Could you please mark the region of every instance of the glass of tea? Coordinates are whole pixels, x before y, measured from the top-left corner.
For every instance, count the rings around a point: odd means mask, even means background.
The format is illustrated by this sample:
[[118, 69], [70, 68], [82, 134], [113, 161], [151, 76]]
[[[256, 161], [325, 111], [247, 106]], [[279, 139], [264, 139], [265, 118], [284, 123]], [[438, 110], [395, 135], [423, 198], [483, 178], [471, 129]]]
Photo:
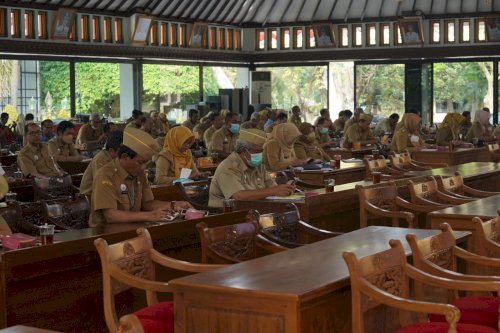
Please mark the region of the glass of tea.
[[381, 179], [381, 172], [375, 171], [371, 173], [372, 177], [373, 184], [376, 184], [380, 183]]
[[44, 245], [53, 244], [54, 240], [54, 225], [45, 223], [47, 224], [39, 226], [40, 234], [41, 245]]
[[330, 193], [334, 192], [335, 182], [335, 180], [333, 179], [326, 179], [324, 180], [325, 186], [325, 193]]
[[341, 155], [334, 155], [332, 160], [330, 160], [330, 164], [333, 169], [340, 169], [341, 157]]
[[223, 213], [227, 213], [232, 212], [234, 211], [235, 203], [235, 199], [223, 199]]
[[214, 165], [218, 164], [218, 154], [217, 152], [213, 152], [210, 154], [211, 160], [212, 158], [212, 162]]

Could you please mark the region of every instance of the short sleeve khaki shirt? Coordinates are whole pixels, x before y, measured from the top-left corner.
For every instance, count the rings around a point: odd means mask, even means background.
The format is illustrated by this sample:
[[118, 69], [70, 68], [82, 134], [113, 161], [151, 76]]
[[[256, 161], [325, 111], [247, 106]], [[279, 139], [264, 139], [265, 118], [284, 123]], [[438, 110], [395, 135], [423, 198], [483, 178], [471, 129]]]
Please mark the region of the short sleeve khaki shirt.
[[223, 127], [215, 131], [212, 137], [212, 139], [208, 148], [210, 152], [215, 151], [222, 151], [228, 154], [232, 153], [235, 148], [236, 142], [239, 136], [238, 134], [232, 134], [224, 125]]
[[92, 195], [92, 187], [93, 179], [96, 174], [98, 170], [106, 164], [112, 161], [112, 158], [107, 150], [102, 150], [95, 156], [94, 156], [92, 160], [87, 167], [83, 175], [80, 185], [80, 193], [86, 195]]
[[90, 123], [87, 123], [80, 128], [76, 141], [76, 143], [80, 144], [83, 143], [90, 141], [94, 141], [98, 140], [103, 133], [103, 127], [99, 126], [95, 129], [93, 129]]
[[46, 176], [50, 177], [55, 176], [60, 176], [59, 172], [55, 165], [55, 163], [52, 159], [50, 155], [46, 144], [43, 143], [38, 146], [27, 144], [19, 153], [17, 157], [17, 162], [21, 170], [25, 176], [33, 175], [37, 173]]
[[57, 156], [76, 156], [80, 153], [76, 150], [73, 143], [67, 143], [63, 142], [60, 138], [56, 136], [47, 143], [48, 149], [50, 156], [53, 156], [57, 161]]

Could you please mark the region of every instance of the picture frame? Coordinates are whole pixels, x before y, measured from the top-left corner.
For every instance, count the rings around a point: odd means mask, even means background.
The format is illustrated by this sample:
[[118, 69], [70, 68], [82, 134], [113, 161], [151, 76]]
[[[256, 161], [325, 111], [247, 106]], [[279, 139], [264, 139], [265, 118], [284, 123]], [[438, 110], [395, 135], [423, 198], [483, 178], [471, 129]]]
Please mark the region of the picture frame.
[[145, 44], [149, 36], [150, 31], [151, 27], [154, 17], [143, 15], [137, 15], [136, 18], [135, 27], [134, 32], [132, 36], [132, 43], [137, 44]]
[[76, 9], [68, 8], [59, 8], [53, 21], [51, 33], [51, 39], [57, 39], [68, 40], [71, 32], [72, 27], [74, 23], [74, 18], [76, 14]]
[[420, 44], [424, 41], [423, 37], [422, 24], [420, 18], [407, 18], [405, 19], [399, 20], [398, 24], [403, 44]]
[[492, 42], [500, 42], [500, 16], [488, 16], [484, 18], [487, 41]]
[[203, 22], [196, 22], [192, 25], [189, 38], [188, 45], [191, 48], [201, 48], [205, 47], [207, 39], [208, 24]]
[[315, 40], [315, 46], [319, 48], [325, 48], [334, 47], [335, 45], [335, 38], [332, 24], [319, 24], [317, 25], [313, 25], [313, 29]]

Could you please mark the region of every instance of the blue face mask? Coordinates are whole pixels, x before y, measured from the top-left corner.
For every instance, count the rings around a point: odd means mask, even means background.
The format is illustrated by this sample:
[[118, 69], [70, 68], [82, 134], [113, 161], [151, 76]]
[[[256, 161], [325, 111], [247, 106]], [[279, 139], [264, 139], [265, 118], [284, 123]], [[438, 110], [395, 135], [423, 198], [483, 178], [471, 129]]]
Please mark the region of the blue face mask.
[[260, 166], [262, 163], [262, 153], [257, 153], [253, 154], [250, 154], [251, 157], [249, 162], [250, 166], [255, 168], [256, 167]]
[[232, 134], [236, 134], [239, 133], [240, 129], [240, 124], [237, 124], [233, 123], [232, 125], [231, 123], [229, 130]]
[[328, 128], [320, 128], [320, 133], [323, 134], [327, 134], [329, 130]]

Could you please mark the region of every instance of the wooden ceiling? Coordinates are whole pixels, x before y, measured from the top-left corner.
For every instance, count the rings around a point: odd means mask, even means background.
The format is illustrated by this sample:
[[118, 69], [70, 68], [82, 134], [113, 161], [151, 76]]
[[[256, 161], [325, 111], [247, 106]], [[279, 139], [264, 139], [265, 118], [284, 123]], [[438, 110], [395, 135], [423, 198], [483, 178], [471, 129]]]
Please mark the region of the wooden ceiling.
[[247, 27], [306, 24], [329, 21], [338, 22], [374, 21], [388, 20], [404, 16], [422, 15], [426, 18], [451, 17], [467, 17], [500, 14], [500, 0], [0, 0], [0, 5], [16, 7], [24, 7], [55, 10], [59, 7], [66, 7], [75, 8], [81, 12], [121, 16], [129, 16], [135, 13], [139, 13], [151, 15], [161, 19], [188, 22], [202, 21], [211, 23]]

